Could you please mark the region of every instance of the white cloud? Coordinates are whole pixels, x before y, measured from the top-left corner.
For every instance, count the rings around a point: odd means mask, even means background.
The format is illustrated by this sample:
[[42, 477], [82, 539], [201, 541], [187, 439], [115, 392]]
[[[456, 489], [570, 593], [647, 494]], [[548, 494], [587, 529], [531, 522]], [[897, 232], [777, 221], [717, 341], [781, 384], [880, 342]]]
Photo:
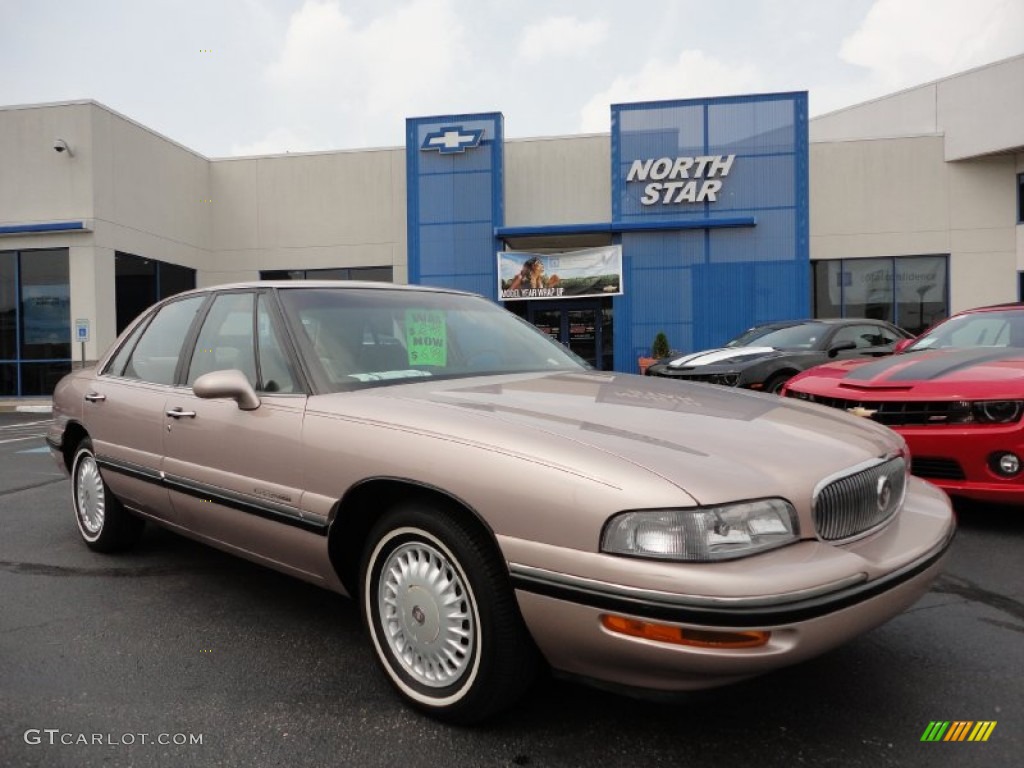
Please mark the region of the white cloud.
[[880, 87], [891, 89], [917, 84], [1016, 54], [1024, 50], [1024, 3], [1017, 0], [876, 0], [859, 28], [844, 40], [840, 50], [840, 57], [850, 63], [868, 68]]
[[689, 98], [749, 93], [764, 86], [755, 68], [747, 65], [730, 66], [698, 50], [682, 51], [675, 61], [649, 60], [639, 73], [617, 77], [605, 91], [595, 94], [581, 110], [581, 129], [585, 132], [605, 132], [609, 130], [609, 104], [653, 100]]
[[531, 60], [538, 60], [549, 57], [580, 57], [584, 56], [607, 39], [609, 27], [605, 20], [582, 21], [574, 17], [552, 17], [529, 26], [524, 30], [518, 49], [521, 56]]
[[332, 146], [397, 144], [401, 142], [404, 116], [452, 106], [438, 103], [444, 89], [470, 67], [462, 58], [464, 30], [450, 0], [411, 0], [403, 4], [387, 6], [385, 12], [360, 27], [344, 13], [340, 0], [308, 0], [291, 16], [280, 55], [269, 68], [266, 77], [286, 108], [290, 125], [314, 124]]

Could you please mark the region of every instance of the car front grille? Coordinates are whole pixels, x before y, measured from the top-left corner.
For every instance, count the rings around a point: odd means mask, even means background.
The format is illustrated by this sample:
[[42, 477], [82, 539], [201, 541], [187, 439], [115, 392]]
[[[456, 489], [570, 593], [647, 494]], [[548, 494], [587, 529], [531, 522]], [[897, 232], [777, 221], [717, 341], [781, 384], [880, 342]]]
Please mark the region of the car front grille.
[[671, 373], [660, 370], [648, 369], [648, 375], [667, 378], [689, 382], [708, 383], [729, 386], [735, 386], [739, 379], [739, 373], [716, 373], [710, 374], [689, 372], [693, 369], [680, 369]]
[[911, 472], [916, 476], [924, 478], [955, 480], [964, 480], [966, 476], [962, 466], [954, 459], [935, 457], [920, 457], [914, 456], [911, 463]]
[[902, 504], [906, 485], [906, 463], [903, 457], [897, 457], [831, 481], [816, 493], [812, 515], [819, 538], [829, 541], [848, 539], [869, 531], [883, 524], [895, 514]]
[[[871, 401], [821, 396], [806, 397], [808, 401], [870, 417], [874, 421], [889, 426], [926, 426], [962, 423], [971, 413], [970, 404], [959, 401]], [[797, 396], [791, 392], [789, 396]]]

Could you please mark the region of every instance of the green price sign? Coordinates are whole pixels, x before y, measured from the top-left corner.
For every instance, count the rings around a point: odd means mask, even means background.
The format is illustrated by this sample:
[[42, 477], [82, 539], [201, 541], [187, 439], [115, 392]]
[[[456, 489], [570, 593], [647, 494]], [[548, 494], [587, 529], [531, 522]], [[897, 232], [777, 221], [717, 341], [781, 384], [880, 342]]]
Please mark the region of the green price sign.
[[445, 367], [447, 358], [447, 342], [445, 316], [442, 311], [418, 310], [406, 310], [405, 317], [406, 344], [410, 365]]

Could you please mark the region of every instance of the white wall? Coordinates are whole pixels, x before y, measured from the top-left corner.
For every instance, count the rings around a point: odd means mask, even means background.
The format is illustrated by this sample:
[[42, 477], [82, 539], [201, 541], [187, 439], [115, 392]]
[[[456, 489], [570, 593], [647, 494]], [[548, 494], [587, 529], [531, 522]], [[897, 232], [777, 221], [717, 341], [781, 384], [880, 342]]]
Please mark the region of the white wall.
[[95, 218], [96, 224], [95, 245], [199, 269], [208, 265], [210, 260], [211, 203], [205, 202], [210, 198], [209, 160], [110, 110], [95, 105], [91, 111], [93, 129]]
[[203, 270], [201, 277], [203, 285], [258, 278], [259, 270], [283, 268], [308, 269], [366, 266], [393, 266], [396, 282], [406, 281], [406, 202], [403, 148], [355, 152], [339, 152], [218, 160], [211, 164], [214, 217], [213, 244], [217, 262]]
[[943, 137], [925, 137], [815, 143], [810, 146], [811, 260], [937, 254], [950, 254], [950, 308], [953, 312], [976, 306], [1017, 299], [1016, 266], [1019, 262], [1016, 226], [1016, 159], [1010, 155], [950, 163], [945, 160]]
[[[0, 224], [7, 225], [91, 219], [93, 215], [93, 196], [92, 191], [94, 160], [92, 137], [91, 104], [83, 102], [65, 105], [42, 105], [0, 110]], [[57, 153], [52, 147], [57, 137], [66, 139], [73, 153]], [[19, 247], [41, 247], [32, 245], [12, 246], [9, 239], [0, 240], [0, 248]]]
[[574, 224], [611, 221], [611, 205], [610, 135], [508, 141], [505, 146], [505, 225], [512, 226]]
[[951, 161], [1004, 152], [1009, 148], [1024, 149], [1024, 54], [877, 99], [816, 117], [810, 123], [811, 142], [840, 141], [931, 134], [944, 135], [944, 158]]

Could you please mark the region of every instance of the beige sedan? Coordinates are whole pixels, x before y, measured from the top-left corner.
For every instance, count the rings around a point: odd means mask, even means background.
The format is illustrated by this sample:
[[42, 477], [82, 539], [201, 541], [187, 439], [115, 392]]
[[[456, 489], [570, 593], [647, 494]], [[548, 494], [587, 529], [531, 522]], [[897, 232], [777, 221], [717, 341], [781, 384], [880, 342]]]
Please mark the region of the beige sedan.
[[945, 495], [908, 475], [909, 457], [900, 436], [867, 420], [774, 396], [593, 370], [548, 337], [483, 298], [454, 291], [374, 284], [281, 282], [235, 285], [180, 294], [144, 312], [94, 368], [72, 373], [57, 386], [49, 445], [71, 477], [74, 517], [86, 545], [110, 553], [135, 543], [146, 520], [358, 600], [379, 665], [403, 699], [424, 711], [453, 722], [475, 722], [516, 702], [543, 666], [606, 685], [666, 692], [722, 685], [818, 655], [890, 619], [916, 600], [936, 577], [955, 528]]

